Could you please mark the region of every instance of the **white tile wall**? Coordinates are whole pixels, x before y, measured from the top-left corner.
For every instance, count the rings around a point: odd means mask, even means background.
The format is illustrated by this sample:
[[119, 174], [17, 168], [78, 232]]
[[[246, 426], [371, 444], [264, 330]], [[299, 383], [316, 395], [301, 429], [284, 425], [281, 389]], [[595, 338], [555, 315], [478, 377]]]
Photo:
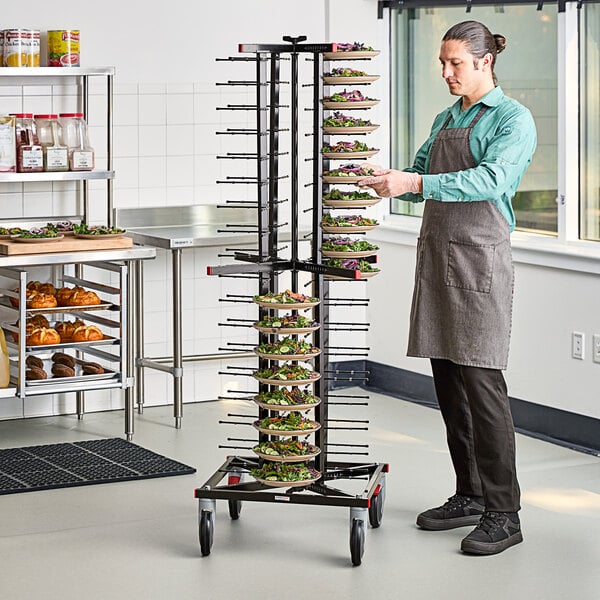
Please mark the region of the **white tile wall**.
[[[244, 88], [215, 86], [216, 81], [253, 78], [253, 63], [215, 63], [214, 57], [235, 54], [237, 40], [227, 38], [247, 35], [245, 18], [229, 21], [226, 38], [221, 31], [209, 57], [199, 56], [202, 64], [192, 72], [201, 74], [202, 80], [175, 76], [182, 69], [164, 65], [149, 51], [150, 70], [117, 63], [113, 102], [114, 198], [114, 207], [144, 207], [193, 204], [216, 204], [226, 199], [253, 199], [253, 186], [215, 184], [227, 175], [253, 175], [253, 161], [216, 160], [217, 153], [256, 151], [253, 136], [216, 135], [228, 127], [252, 127], [254, 114], [243, 111], [216, 111], [218, 105], [254, 103], [254, 92]], [[222, 249], [207, 248], [183, 251], [184, 352], [213, 353], [230, 342], [251, 343], [257, 339], [253, 328], [219, 327], [227, 318], [257, 319], [256, 305], [218, 302], [225, 293], [252, 295], [256, 290], [256, 281], [225, 279], [206, 276], [206, 266], [233, 262], [217, 256]], [[171, 355], [171, 255], [159, 250], [156, 259], [144, 264], [145, 356]], [[75, 215], [75, 188], [11, 185], [0, 187], [0, 203], [5, 217], [41, 216], [64, 211]], [[75, 86], [41, 87], [0, 86], [0, 111], [71, 112], [79, 109]], [[253, 389], [253, 379], [219, 374], [229, 363], [210, 361], [184, 364], [184, 401], [212, 400], [230, 389]], [[97, 162], [107, 156], [105, 122], [106, 108], [104, 80], [100, 78], [90, 86], [89, 116], [90, 140], [96, 151]], [[172, 403], [172, 378], [164, 373], [145, 369], [146, 405]], [[24, 411], [28, 415], [74, 412], [74, 394], [28, 399]], [[292, 23], [302, 23], [311, 40], [323, 40], [322, 4], [317, 1], [309, 12], [298, 6]], [[276, 10], [272, 19], [265, 20], [250, 37], [276, 41], [289, 29], [290, 16]], [[123, 407], [123, 392], [115, 390], [87, 394], [86, 410], [103, 410]], [[90, 182], [90, 219], [93, 224], [106, 222], [105, 182]], [[0, 418], [20, 416], [23, 408], [18, 400], [0, 402]], [[309, 181], [311, 164], [300, 162], [301, 181]], [[354, 0], [353, 5], [371, 15], [374, 11], [371, 3]], [[280, 134], [282, 150], [289, 149], [290, 133]], [[300, 137], [301, 152], [310, 151], [310, 138]], [[310, 124], [311, 114], [301, 111], [300, 120], [303, 127]], [[280, 198], [289, 197], [289, 186], [282, 180]], [[289, 63], [282, 64], [282, 79], [288, 79]], [[302, 102], [306, 104], [310, 89], [300, 89]], [[256, 359], [233, 362], [237, 365], [256, 365]], [[301, 61], [300, 70], [310, 72], [311, 64]], [[282, 101], [289, 97], [289, 87], [282, 86]], [[281, 215], [289, 214], [289, 203], [281, 207]], [[301, 215], [302, 223], [310, 221], [310, 213]], [[94, 59], [94, 49], [89, 49], [88, 59]], [[164, 74], [164, 81], [155, 80], [157, 74]], [[310, 189], [302, 191], [303, 196], [310, 196]], [[243, 11], [257, 11], [244, 5]], [[283, 277], [282, 287], [290, 286]]]

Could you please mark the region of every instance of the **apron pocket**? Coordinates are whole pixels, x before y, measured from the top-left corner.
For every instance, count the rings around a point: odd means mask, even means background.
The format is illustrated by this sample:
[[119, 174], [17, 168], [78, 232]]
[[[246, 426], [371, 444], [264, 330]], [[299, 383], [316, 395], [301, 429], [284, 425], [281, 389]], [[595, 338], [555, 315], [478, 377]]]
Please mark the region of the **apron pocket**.
[[466, 290], [485, 293], [490, 293], [494, 263], [495, 246], [459, 242], [450, 240], [448, 248], [448, 264], [446, 282], [447, 286], [459, 288]]

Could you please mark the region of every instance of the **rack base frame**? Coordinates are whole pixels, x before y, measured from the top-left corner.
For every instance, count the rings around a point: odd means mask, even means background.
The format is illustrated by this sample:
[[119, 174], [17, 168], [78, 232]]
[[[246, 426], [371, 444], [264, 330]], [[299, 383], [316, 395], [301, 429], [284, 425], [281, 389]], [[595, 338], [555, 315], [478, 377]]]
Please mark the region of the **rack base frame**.
[[[244, 476], [250, 469], [260, 467], [260, 459], [256, 457], [229, 456], [217, 471], [200, 487], [195, 489], [194, 497], [199, 500], [198, 514], [199, 541], [203, 557], [211, 553], [214, 534], [216, 507], [216, 500], [228, 500], [230, 517], [234, 520], [239, 518], [243, 501], [266, 502], [327, 506], [346, 507], [350, 508], [350, 550], [352, 563], [355, 567], [362, 563], [368, 521], [372, 527], [377, 528], [381, 523], [386, 493], [386, 475], [389, 471], [389, 463], [369, 463], [329, 462], [319, 480], [303, 487], [272, 487], [257, 481], [244, 481]], [[357, 479], [366, 477], [366, 485], [360, 494], [350, 494], [327, 484], [332, 481]], [[227, 483], [221, 484], [226, 477]]]

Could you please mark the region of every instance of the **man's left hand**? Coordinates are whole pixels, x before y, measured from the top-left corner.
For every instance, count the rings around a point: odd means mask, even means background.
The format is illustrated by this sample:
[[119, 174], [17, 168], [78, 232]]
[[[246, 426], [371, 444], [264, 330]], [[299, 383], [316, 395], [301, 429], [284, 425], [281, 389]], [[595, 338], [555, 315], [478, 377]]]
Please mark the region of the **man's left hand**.
[[396, 197], [407, 193], [422, 194], [422, 181], [421, 176], [417, 173], [413, 173], [396, 170], [384, 170], [376, 175], [363, 179], [356, 184], [360, 187], [370, 187], [381, 197]]

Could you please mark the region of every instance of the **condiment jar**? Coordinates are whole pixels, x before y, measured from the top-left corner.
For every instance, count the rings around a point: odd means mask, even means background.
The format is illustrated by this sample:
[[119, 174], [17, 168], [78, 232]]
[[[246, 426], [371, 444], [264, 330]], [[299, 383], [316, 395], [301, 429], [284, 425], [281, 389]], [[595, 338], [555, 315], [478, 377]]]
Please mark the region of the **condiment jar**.
[[65, 171], [69, 171], [69, 164], [68, 147], [62, 141], [61, 132], [61, 128], [56, 114], [39, 114], [34, 117], [39, 139], [43, 152], [43, 163], [44, 171], [50, 172]]
[[63, 137], [63, 142], [68, 146], [69, 160], [69, 167], [71, 171], [88, 171], [94, 169], [95, 163], [94, 150], [89, 144], [87, 126], [82, 113], [61, 113], [59, 121], [62, 127]]
[[17, 165], [17, 172], [23, 173], [43, 171], [43, 154], [32, 113], [17, 113], [12, 115], [16, 118], [16, 143]]

